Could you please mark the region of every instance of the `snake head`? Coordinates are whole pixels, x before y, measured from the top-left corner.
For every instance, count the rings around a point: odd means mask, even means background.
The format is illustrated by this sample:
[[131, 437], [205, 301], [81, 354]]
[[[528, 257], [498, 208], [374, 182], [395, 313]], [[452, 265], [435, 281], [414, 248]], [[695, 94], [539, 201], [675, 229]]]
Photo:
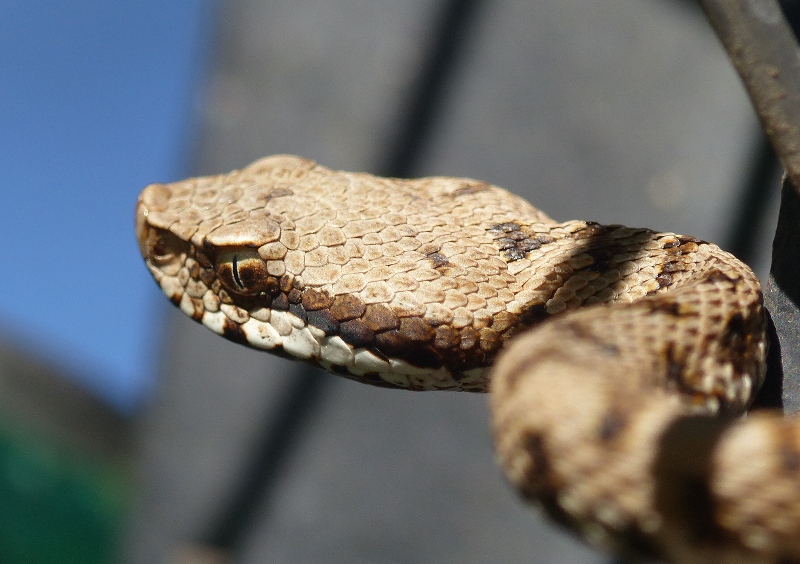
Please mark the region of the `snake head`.
[[418, 389], [485, 389], [485, 367], [514, 329], [515, 313], [505, 311], [505, 303], [519, 299], [502, 289], [513, 280], [487, 226], [521, 220], [545, 220], [544, 216], [525, 203], [498, 188], [468, 179], [436, 178], [417, 180], [383, 179], [366, 174], [333, 171], [301, 157], [279, 155], [263, 159], [229, 174], [147, 186], [139, 197], [136, 214], [136, 236], [147, 267], [167, 297], [186, 314], [218, 334], [248, 346], [313, 362], [331, 371], [377, 385]]
[[[184, 202], [185, 182], [170, 184], [151, 184], [144, 189], [139, 198], [136, 210], [136, 233], [140, 251], [150, 272], [173, 303], [179, 306], [196, 319], [202, 318], [202, 310], [218, 304], [202, 304], [208, 290], [212, 290], [209, 296], [221, 298], [223, 302], [256, 305], [260, 298], [268, 303], [278, 292], [284, 269], [271, 260], [268, 246], [261, 256], [258, 249], [278, 240], [281, 233], [280, 223], [266, 212], [224, 213], [207, 218], [202, 217], [203, 207], [195, 205], [190, 207]], [[226, 196], [210, 185], [206, 191], [215, 194], [224, 200]], [[214, 177], [194, 181], [213, 184]], [[218, 199], [215, 206], [206, 206], [206, 210], [220, 208]], [[197, 186], [192, 186], [193, 193], [197, 194]]]

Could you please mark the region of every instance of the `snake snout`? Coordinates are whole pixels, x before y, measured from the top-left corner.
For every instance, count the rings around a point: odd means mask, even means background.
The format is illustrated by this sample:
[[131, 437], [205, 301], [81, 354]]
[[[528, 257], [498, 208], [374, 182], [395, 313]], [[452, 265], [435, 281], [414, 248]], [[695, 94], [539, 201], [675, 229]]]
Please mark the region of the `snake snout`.
[[135, 215], [136, 235], [140, 252], [157, 281], [164, 275], [175, 276], [185, 261], [188, 243], [180, 238], [158, 223], [158, 214], [167, 208], [170, 196], [169, 186], [158, 184], [153, 184], [146, 187], [141, 194], [137, 203]]

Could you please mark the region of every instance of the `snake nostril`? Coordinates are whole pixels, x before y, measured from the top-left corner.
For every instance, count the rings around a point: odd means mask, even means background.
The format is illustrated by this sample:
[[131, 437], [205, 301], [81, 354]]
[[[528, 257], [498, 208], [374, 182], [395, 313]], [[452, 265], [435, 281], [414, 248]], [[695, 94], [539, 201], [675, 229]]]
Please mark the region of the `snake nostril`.
[[180, 259], [181, 255], [185, 252], [186, 243], [170, 232], [157, 229], [149, 228], [146, 241], [146, 252], [145, 257], [155, 266], [163, 267], [172, 263]]
[[173, 254], [171, 249], [164, 237], [156, 237], [150, 248], [150, 254], [151, 258], [158, 260], [163, 260], [169, 257]]

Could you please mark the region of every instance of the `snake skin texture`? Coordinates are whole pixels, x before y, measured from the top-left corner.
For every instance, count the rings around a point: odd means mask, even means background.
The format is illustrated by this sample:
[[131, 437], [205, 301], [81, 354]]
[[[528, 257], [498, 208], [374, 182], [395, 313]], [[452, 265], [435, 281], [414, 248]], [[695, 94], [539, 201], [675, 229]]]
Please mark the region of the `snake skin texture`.
[[259, 349], [313, 363], [348, 378], [388, 388], [490, 392], [496, 448], [508, 478], [523, 496], [590, 542], [627, 556], [682, 562], [800, 562], [800, 428], [795, 421], [767, 412], [741, 417], [764, 378], [765, 318], [759, 282], [747, 266], [712, 244], [691, 237], [584, 221], [556, 222], [520, 198], [487, 183], [461, 178], [392, 179], [329, 170], [307, 159], [279, 154], [229, 174], [147, 186], [140, 196], [136, 216], [137, 239], [146, 264], [167, 297], [186, 314], [226, 338]]

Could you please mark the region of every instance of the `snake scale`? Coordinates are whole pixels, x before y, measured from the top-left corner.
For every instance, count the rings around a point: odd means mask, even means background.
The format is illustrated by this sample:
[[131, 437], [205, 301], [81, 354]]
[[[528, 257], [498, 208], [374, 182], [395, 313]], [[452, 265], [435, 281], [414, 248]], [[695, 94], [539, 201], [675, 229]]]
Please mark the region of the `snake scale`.
[[531, 502], [589, 541], [622, 554], [682, 562], [800, 562], [800, 427], [795, 420], [764, 411], [740, 418], [763, 380], [766, 343], [764, 310], [759, 282], [747, 266], [712, 244], [687, 236], [581, 221], [556, 222], [524, 200], [488, 183], [462, 178], [387, 179], [370, 175], [333, 171], [304, 158], [278, 154], [229, 174], [147, 186], [139, 197], [135, 223], [140, 250], [153, 277], [170, 300], [190, 317], [226, 338], [259, 349], [313, 363], [342, 376], [373, 385], [414, 390], [489, 391], [496, 447], [509, 481]]

